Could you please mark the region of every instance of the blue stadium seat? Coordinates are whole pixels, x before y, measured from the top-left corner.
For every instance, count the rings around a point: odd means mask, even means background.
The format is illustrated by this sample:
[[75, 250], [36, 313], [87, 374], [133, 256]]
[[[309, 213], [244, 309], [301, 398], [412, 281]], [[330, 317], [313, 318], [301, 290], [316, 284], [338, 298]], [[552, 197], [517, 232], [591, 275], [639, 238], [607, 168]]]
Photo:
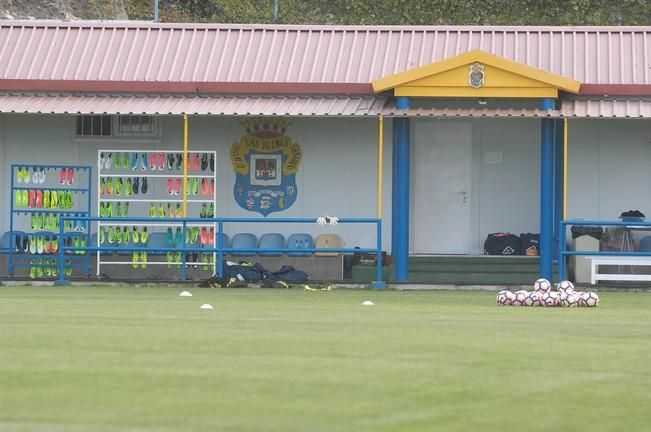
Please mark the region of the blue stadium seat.
[[[300, 249], [313, 248], [313, 239], [310, 234], [300, 233], [289, 235], [287, 242], [287, 247], [290, 249]], [[313, 252], [288, 252], [287, 255], [290, 256], [311, 256]]]
[[[257, 239], [255, 235], [250, 233], [239, 233], [234, 235], [231, 246], [232, 248], [236, 248], [257, 249], [258, 245]], [[255, 252], [231, 252], [232, 255], [237, 256], [250, 256], [255, 255]]]
[[280, 249], [285, 248], [285, 239], [283, 235], [279, 233], [267, 233], [260, 236], [259, 246], [260, 252], [258, 252], [259, 255], [272, 256], [280, 256], [284, 254], [281, 252], [262, 252], [262, 250], [267, 249]]

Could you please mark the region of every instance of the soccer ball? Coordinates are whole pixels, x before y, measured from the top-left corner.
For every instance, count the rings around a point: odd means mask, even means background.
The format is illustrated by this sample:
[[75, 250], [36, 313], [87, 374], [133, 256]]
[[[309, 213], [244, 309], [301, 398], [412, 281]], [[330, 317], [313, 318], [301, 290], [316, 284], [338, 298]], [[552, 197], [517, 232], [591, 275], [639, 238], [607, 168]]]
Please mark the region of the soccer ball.
[[575, 291], [574, 294], [578, 296], [578, 306], [580, 307], [584, 306], [583, 300], [583, 296], [584, 292], [579, 291]]
[[571, 293], [567, 294], [567, 292], [565, 298], [563, 301], [563, 306], [570, 307], [577, 307], [579, 304], [579, 296], [575, 293]]
[[499, 292], [497, 296], [497, 303], [500, 305], [512, 305], [513, 301], [514, 299], [515, 301], [515, 294], [507, 290], [504, 290]]
[[497, 305], [506, 305], [510, 304], [509, 298], [508, 298], [506, 293], [509, 291], [503, 290], [497, 294], [496, 301]]
[[526, 299], [528, 296], [528, 291], [523, 290], [519, 290], [514, 293], [515, 297], [515, 298], [512, 303], [513, 306], [521, 306], [525, 304]]
[[597, 307], [599, 304], [599, 297], [596, 293], [592, 292], [584, 292], [582, 296], [582, 302], [584, 306], [591, 307]]
[[528, 295], [525, 300], [525, 304], [528, 306], [540, 306], [543, 304], [541, 299], [542, 295], [537, 291], [533, 291], [528, 294]]
[[541, 278], [537, 279], [534, 283], [534, 290], [540, 293], [543, 294], [550, 291], [551, 289], [551, 284], [547, 279]]
[[542, 301], [545, 306], [550, 307], [555, 307], [560, 305], [560, 298], [557, 292], [551, 291], [542, 295]]
[[563, 281], [562, 281], [558, 284], [557, 288], [559, 292], [565, 292], [569, 294], [574, 292], [574, 286], [571, 281], [565, 280]]

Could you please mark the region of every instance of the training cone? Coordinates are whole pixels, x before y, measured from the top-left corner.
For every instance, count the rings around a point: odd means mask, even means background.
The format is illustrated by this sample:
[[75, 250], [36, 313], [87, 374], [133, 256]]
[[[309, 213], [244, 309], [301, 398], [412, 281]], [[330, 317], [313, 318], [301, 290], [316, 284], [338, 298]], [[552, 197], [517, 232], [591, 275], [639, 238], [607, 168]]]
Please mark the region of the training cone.
[[192, 294], [188, 291], [184, 291], [179, 294], [180, 297], [192, 297]]
[[212, 305], [208, 304], [204, 304], [200, 306], [200, 309], [206, 309], [210, 310], [214, 309]]
[[374, 305], [374, 303], [372, 302], [373, 301], [367, 300], [363, 302], [362, 305], [367, 305], [365, 306]]

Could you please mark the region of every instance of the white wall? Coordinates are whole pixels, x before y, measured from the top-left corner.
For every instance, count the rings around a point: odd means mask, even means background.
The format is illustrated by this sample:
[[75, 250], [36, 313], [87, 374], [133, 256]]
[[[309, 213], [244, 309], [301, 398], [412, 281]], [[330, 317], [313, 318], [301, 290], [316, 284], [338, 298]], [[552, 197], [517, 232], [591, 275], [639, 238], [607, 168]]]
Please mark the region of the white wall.
[[[299, 193], [295, 204], [286, 211], [269, 215], [268, 220], [279, 217], [313, 217], [326, 214], [343, 217], [376, 217], [377, 119], [343, 119], [297, 118], [286, 132], [303, 148], [303, 158], [297, 178]], [[640, 209], [651, 220], [651, 122], [647, 120], [569, 120], [569, 139], [568, 218], [615, 220], [623, 210]], [[478, 119], [470, 121], [473, 127], [472, 232], [475, 245], [473, 253], [480, 253], [487, 234], [493, 232], [539, 232], [539, 193], [540, 121], [532, 119]], [[181, 117], [162, 117], [163, 132], [160, 141], [79, 141], [73, 139], [74, 116], [4, 115], [0, 116], [0, 162], [2, 189], [0, 232], [9, 229], [10, 169], [11, 163], [64, 164], [88, 164], [96, 168], [97, 148], [182, 149], [182, 123]], [[233, 198], [234, 175], [229, 156], [230, 145], [246, 132], [235, 118], [202, 117], [190, 119], [190, 149], [217, 151], [217, 215], [231, 217], [262, 217], [238, 207]], [[348, 246], [373, 246], [376, 232], [370, 227], [353, 226], [321, 227], [311, 224], [304, 226], [278, 226], [233, 226], [226, 230], [231, 234], [240, 231], [260, 233], [276, 231], [286, 234], [305, 231], [314, 235], [325, 232], [336, 232], [344, 237]], [[383, 239], [385, 250], [390, 250], [391, 198], [391, 120], [385, 121]], [[485, 152], [502, 153], [502, 162], [498, 164], [485, 163]], [[413, 122], [432, 121], [414, 118]]]
[[642, 211], [651, 221], [651, 120], [601, 120], [569, 120], [568, 128], [568, 218], [593, 219], [616, 221], [621, 212], [636, 209]]
[[[296, 118], [287, 130], [288, 135], [302, 145], [303, 157], [297, 179], [298, 197], [294, 205], [285, 211], [268, 215], [267, 220], [280, 217], [315, 217], [327, 214], [340, 217], [377, 217], [377, 148], [378, 136], [377, 119], [348, 119]], [[161, 117], [163, 135], [160, 140], [152, 141], [102, 140], [77, 140], [73, 138], [74, 116], [0, 115], [0, 133], [6, 122], [6, 140], [1, 142], [6, 158], [0, 160], [6, 187], [3, 187], [2, 214], [8, 216], [10, 169], [11, 163], [50, 164], [83, 164], [97, 168], [97, 150], [101, 148], [152, 150], [156, 148], [182, 151], [183, 144], [183, 121], [181, 117]], [[230, 145], [245, 134], [245, 129], [236, 118], [204, 117], [190, 117], [189, 150], [216, 150], [217, 200], [216, 216], [263, 218], [259, 213], [249, 212], [239, 207], [233, 197], [234, 174], [230, 159]], [[225, 231], [230, 234], [242, 231], [258, 233], [271, 232], [291, 233], [306, 232], [315, 235], [333, 232], [343, 236], [347, 247], [374, 247], [376, 230], [371, 225], [344, 225], [323, 227], [312, 224], [302, 226], [250, 224], [246, 226], [230, 226]], [[390, 249], [391, 198], [391, 122], [385, 122], [384, 179], [384, 249]], [[160, 183], [155, 198], [165, 198], [165, 185]], [[0, 224], [0, 231], [9, 230], [9, 220], [6, 216]], [[95, 180], [93, 187], [96, 196], [98, 186]], [[91, 208], [96, 213], [96, 198]], [[142, 210], [148, 209], [148, 204], [142, 203]]]
[[[479, 235], [476, 252], [480, 254], [483, 250], [483, 244], [488, 234], [496, 232], [510, 232], [518, 235], [522, 233], [539, 233], [540, 209], [540, 159], [541, 125], [539, 120], [531, 119], [481, 119], [479, 123], [478, 132], [480, 136], [480, 150], [475, 155], [479, 162], [479, 186], [480, 190], [478, 207], [479, 211]], [[496, 164], [486, 162], [486, 152], [501, 152], [503, 162]]]
[[[431, 119], [414, 119], [412, 132], [417, 130], [416, 125], [426, 122], [468, 123], [472, 125], [473, 143], [471, 191], [471, 226], [467, 227], [472, 237], [471, 254], [479, 254], [483, 252], [483, 243], [489, 233], [498, 232], [510, 232], [516, 234], [530, 232], [539, 233], [539, 207], [540, 121], [533, 119], [460, 119], [439, 120]], [[486, 152], [489, 156], [499, 156], [500, 161], [496, 163], [487, 163]], [[435, 224], [435, 214], [431, 222]]]

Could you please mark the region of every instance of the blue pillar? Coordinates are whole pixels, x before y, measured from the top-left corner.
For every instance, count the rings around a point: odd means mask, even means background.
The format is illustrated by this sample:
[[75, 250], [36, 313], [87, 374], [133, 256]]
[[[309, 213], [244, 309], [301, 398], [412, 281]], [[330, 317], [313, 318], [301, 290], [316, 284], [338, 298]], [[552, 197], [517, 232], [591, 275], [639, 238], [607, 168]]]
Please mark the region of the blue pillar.
[[396, 184], [397, 180], [397, 147], [395, 143], [397, 142], [397, 133], [398, 129], [396, 125], [395, 118], [392, 129], [392, 180], [392, 202], [391, 247], [391, 255], [395, 257], [397, 254], [397, 226], [396, 222], [398, 218], [397, 211], [398, 207], [397, 202], [397, 196], [396, 192], [397, 188]]
[[563, 217], [563, 200], [564, 168], [564, 121], [561, 119], [554, 121], [555, 130], [554, 157], [554, 201], [553, 248], [553, 261], [558, 261], [558, 249], [560, 237], [559, 234], [559, 224]]
[[[553, 195], [554, 187], [554, 120], [548, 118], [544, 118], [541, 123], [541, 174], [540, 181], [541, 193], [540, 210], [541, 214], [540, 219], [540, 277], [552, 280], [553, 237], [554, 205]], [[543, 99], [540, 109], [549, 110], [554, 108], [554, 99]]]
[[[409, 244], [410, 178], [410, 122], [408, 117], [394, 119], [394, 140], [393, 144], [395, 160], [394, 167], [393, 213], [394, 217], [393, 224], [394, 239], [395, 275], [395, 280], [399, 282], [406, 282], [409, 278]], [[399, 97], [396, 104], [397, 109], [409, 109], [410, 101], [407, 97]]]

